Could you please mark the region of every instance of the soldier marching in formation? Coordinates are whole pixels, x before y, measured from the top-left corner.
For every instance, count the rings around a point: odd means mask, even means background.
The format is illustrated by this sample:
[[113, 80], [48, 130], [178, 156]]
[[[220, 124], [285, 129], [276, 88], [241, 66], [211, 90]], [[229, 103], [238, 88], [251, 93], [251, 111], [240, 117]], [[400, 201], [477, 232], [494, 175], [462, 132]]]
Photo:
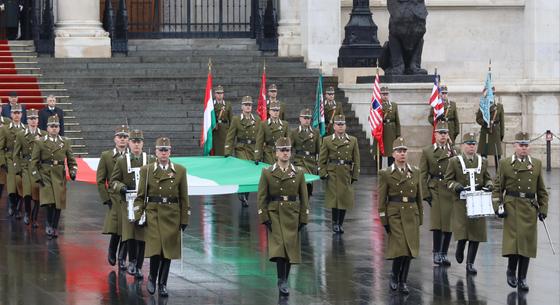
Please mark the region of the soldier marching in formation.
[[[505, 121], [503, 104], [499, 102], [499, 97], [495, 96], [495, 102], [490, 107], [490, 122], [487, 124], [483, 117], [482, 111], [479, 109], [476, 114], [476, 122], [481, 126], [477, 153], [486, 158], [488, 155], [494, 155], [496, 165], [502, 154], [502, 142], [504, 137], [505, 127]], [[485, 88], [482, 95], [486, 95], [486, 90]], [[495, 93], [495, 86], [491, 88]]]
[[324, 105], [324, 118], [327, 123], [326, 134], [331, 135], [334, 131], [334, 119], [336, 115], [344, 115], [342, 105], [338, 105], [335, 99], [335, 89], [331, 86], [326, 89]]
[[380, 171], [378, 188], [379, 196], [378, 210], [381, 221], [388, 235], [388, 241], [385, 251], [385, 259], [393, 260], [390, 284], [390, 289], [394, 291], [398, 289], [401, 293], [408, 294], [407, 280], [411, 259], [419, 255], [419, 226], [423, 224], [422, 190], [421, 172], [407, 163], [407, 147], [403, 138], [399, 137], [392, 143], [393, 157], [396, 161], [389, 167]]
[[288, 122], [280, 119], [279, 116], [280, 110], [280, 106], [278, 102], [271, 102], [269, 105], [269, 113], [270, 117], [265, 121], [262, 121], [258, 130], [256, 141], [255, 156], [255, 163], [258, 164], [260, 160], [268, 164], [274, 164], [276, 159], [274, 147], [276, 140], [282, 137], [287, 137], [289, 134], [289, 129]]
[[[290, 137], [293, 149], [294, 159], [293, 164], [303, 169], [305, 173], [317, 175], [318, 163], [318, 158], [320, 150], [321, 138], [319, 130], [310, 126], [312, 115], [311, 110], [306, 108], [300, 111], [299, 122], [300, 120], [300, 126], [292, 130]], [[307, 184], [308, 196], [311, 196], [313, 191], [313, 184]]]
[[21, 173], [14, 163], [13, 154], [16, 141], [16, 136], [18, 132], [25, 130], [26, 126], [22, 122], [22, 109], [21, 104], [16, 104], [11, 107], [11, 123], [5, 126], [0, 129], [0, 167], [4, 168], [7, 173], [7, 189], [10, 206], [9, 207], [9, 215], [11, 216], [15, 215], [16, 220], [21, 218], [20, 207], [20, 203], [22, 192], [22, 186]]
[[[444, 113], [436, 118], [436, 122], [445, 122], [448, 124], [449, 134], [449, 138], [453, 144], [456, 140], [456, 138], [460, 132], [460, 124], [457, 109], [456, 103], [448, 99], [448, 89], [446, 85], [440, 86], [441, 98], [444, 103]], [[428, 115], [428, 121], [433, 127], [434, 123], [434, 117], [433, 112], [431, 109]]]
[[271, 84], [268, 89], [268, 98], [266, 102], [267, 108], [267, 113], [269, 113], [271, 103], [273, 102], [277, 102], [280, 107], [279, 116], [280, 120], [285, 120], [285, 110], [284, 106], [277, 98], [278, 90], [276, 84]]
[[278, 287], [280, 295], [285, 296], [289, 295], [288, 280], [291, 265], [301, 263], [301, 242], [299, 233], [308, 221], [309, 207], [307, 190], [304, 175], [305, 171], [299, 167], [294, 166], [290, 161], [291, 155], [291, 140], [286, 137], [281, 137], [275, 143], [275, 149], [277, 160], [271, 167], [262, 170], [258, 191], [258, 215], [261, 223], [268, 228], [268, 249], [269, 259], [277, 264]]
[[422, 193], [425, 201], [427, 201], [431, 208], [430, 221], [430, 229], [433, 233], [433, 264], [449, 266], [450, 262], [447, 257], [448, 249], [452, 235], [451, 224], [453, 205], [453, 197], [454, 193], [448, 188], [444, 181], [444, 175], [450, 159], [457, 155], [454, 146], [450, 143], [449, 134], [448, 123], [444, 121], [439, 121], [435, 129], [435, 143], [423, 149], [420, 164], [421, 179], [423, 189]]
[[[389, 97], [389, 91], [388, 87], [381, 87], [380, 91], [381, 91], [382, 106], [383, 116], [383, 139], [385, 155], [388, 160], [388, 167], [393, 163], [394, 159], [391, 155], [388, 155], [393, 152], [392, 145], [393, 141], [401, 136], [401, 128], [398, 107], [396, 103], [391, 101]], [[377, 162], [381, 162], [381, 158], [378, 159]], [[374, 147], [378, 146], [374, 142]]]
[[[7, 166], [0, 166], [0, 197], [1, 199], [3, 193], [4, 187], [7, 182]], [[11, 119], [5, 117], [0, 115], [0, 136], [1, 138], [2, 131], [7, 124], [8, 126], [11, 122]], [[8, 205], [10, 205], [9, 202]], [[0, 103], [1, 105], [1, 100]]]
[[212, 132], [213, 149], [214, 155], [219, 156], [224, 156], [224, 150], [227, 134], [232, 120], [233, 114], [231, 103], [224, 100], [224, 90], [222, 86], [216, 86], [214, 89], [214, 111], [216, 118], [216, 123], [215, 127]]
[[121, 270], [125, 270], [126, 266], [125, 262], [126, 256], [126, 243], [121, 239], [123, 224], [123, 217], [120, 205], [120, 193], [113, 190], [110, 186], [110, 181], [113, 170], [117, 160], [128, 152], [129, 131], [127, 126], [123, 125], [116, 128], [113, 139], [115, 144], [113, 149], [102, 152], [99, 162], [96, 174], [97, 188], [103, 204], [108, 207], [105, 217], [103, 229], [103, 234], [107, 234], [111, 235], [108, 251], [108, 261], [111, 266], [115, 265], [117, 260], [116, 256], [118, 247], [118, 265]]
[[467, 218], [467, 212], [466, 201], [463, 193], [471, 188], [467, 169], [476, 169], [475, 174], [475, 185], [477, 190], [492, 191], [493, 185], [490, 175], [487, 170], [487, 164], [486, 160], [476, 153], [477, 143], [475, 133], [467, 133], [463, 136], [462, 153], [456, 157], [450, 160], [445, 174], [445, 182], [450, 190], [452, 190], [456, 193], [453, 197], [453, 209], [452, 228], [455, 240], [458, 241], [455, 256], [458, 263], [462, 263], [464, 258], [464, 251], [467, 241], [469, 242], [468, 246], [466, 270], [467, 274], [476, 274], [477, 272], [473, 265], [477, 254], [479, 243], [487, 241], [486, 225], [486, 221], [484, 217], [474, 218]]
[[324, 137], [321, 145], [319, 157], [319, 176], [326, 181], [325, 202], [325, 206], [332, 209], [332, 229], [334, 233], [340, 234], [344, 233], [343, 224], [345, 216], [346, 210], [354, 208], [354, 192], [352, 184], [357, 181], [360, 171], [360, 156], [357, 138], [346, 133], [346, 121], [344, 115], [337, 115], [334, 119], [334, 134]]
[[182, 233], [187, 227], [190, 214], [190, 207], [188, 198], [187, 179], [187, 173], [184, 166], [170, 162], [171, 148], [170, 138], [162, 137], [156, 140], [156, 153], [157, 161], [141, 167], [138, 194], [134, 202], [135, 221], [139, 221], [145, 212], [146, 224], [144, 235], [146, 243], [145, 256], [150, 258], [150, 266], [147, 289], [150, 294], [155, 294], [157, 278], [159, 296], [168, 297], [167, 284], [171, 259], [181, 259]]
[[[520, 132], [515, 135], [514, 154], [509, 158], [505, 158], [500, 161], [495, 181], [495, 186], [493, 194], [494, 208], [499, 218], [504, 218], [502, 246], [502, 256], [507, 257], [508, 261], [506, 276], [507, 283], [513, 288], [517, 287], [521, 290], [528, 291], [529, 287], [526, 281], [530, 258], [535, 258], [537, 253], [537, 219], [543, 221], [547, 217], [548, 209], [548, 195], [542, 174], [542, 164], [540, 160], [530, 156], [530, 143], [529, 134], [525, 132]], [[499, 210], [499, 205], [503, 205], [503, 212]], [[518, 275], [516, 279], [516, 269]]]

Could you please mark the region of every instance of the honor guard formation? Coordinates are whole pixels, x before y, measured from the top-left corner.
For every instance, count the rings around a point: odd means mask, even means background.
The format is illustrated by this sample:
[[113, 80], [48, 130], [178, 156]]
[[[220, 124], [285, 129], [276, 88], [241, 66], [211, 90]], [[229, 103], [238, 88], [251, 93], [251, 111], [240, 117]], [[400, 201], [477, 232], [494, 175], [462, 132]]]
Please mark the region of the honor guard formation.
[[[388, 87], [380, 88], [383, 133], [379, 139], [383, 141], [384, 150], [378, 154], [378, 165], [385, 156], [388, 165], [378, 172], [378, 200], [376, 213], [386, 232], [385, 259], [392, 261], [388, 288], [398, 294], [409, 294], [407, 279], [413, 259], [419, 256], [422, 246], [420, 237], [426, 208], [430, 210], [427, 226], [432, 233], [433, 265], [447, 267], [464, 262], [467, 276], [477, 275], [476, 256], [481, 244], [488, 241], [486, 217], [503, 218], [502, 256], [508, 259], [505, 275], [509, 286], [524, 291], [530, 290], [527, 278], [530, 258], [537, 256], [537, 222], [547, 219], [548, 195], [543, 178], [541, 161], [531, 156], [529, 133], [517, 132], [513, 146], [514, 154], [506, 157], [501, 149], [504, 136], [504, 108], [499, 102], [490, 105], [488, 121], [480, 109], [476, 115], [480, 132], [467, 132], [459, 138], [459, 116], [456, 104], [448, 98], [448, 87], [440, 86], [442, 107], [439, 115], [428, 114], [428, 121], [433, 127], [433, 143], [422, 148], [418, 166], [409, 163], [407, 139], [402, 137], [398, 103], [391, 101]], [[284, 119], [285, 106], [278, 98], [278, 87], [273, 83], [268, 88], [266, 103], [267, 118], [262, 120], [253, 111], [253, 97], [244, 95], [240, 102], [241, 114], [225, 99], [223, 86], [214, 87], [213, 105], [216, 125], [212, 131], [213, 155], [267, 163], [271, 166], [262, 169], [256, 200], [258, 221], [266, 228], [269, 260], [276, 263], [278, 293], [282, 296], [290, 295], [289, 280], [291, 265], [302, 263], [301, 232], [309, 222], [313, 184], [305, 181], [304, 174], [319, 175], [324, 192], [324, 205], [331, 213], [330, 229], [337, 237], [344, 233], [345, 214], [355, 206], [354, 184], [360, 177], [360, 156], [357, 138], [347, 133], [346, 117], [340, 104], [334, 100], [335, 87], [326, 87], [323, 105], [325, 124], [323, 132], [315, 125], [313, 111], [305, 107], [299, 111], [299, 125], [292, 126]], [[144, 279], [144, 258], [149, 257], [146, 286], [148, 293], [166, 297], [171, 260], [181, 259], [182, 235], [189, 224], [190, 208], [187, 184], [187, 169], [170, 161], [173, 144], [168, 137], [159, 137], [155, 143], [155, 150], [146, 149], [143, 131], [122, 124], [114, 129], [114, 147], [101, 153], [96, 174], [99, 197], [105, 211], [102, 233], [108, 235], [107, 263], [139, 280]], [[61, 134], [62, 119], [57, 113], [54, 100], [40, 113], [34, 109], [25, 110], [17, 101], [17, 96], [10, 96], [10, 103], [3, 107], [0, 132], [0, 194], [7, 187], [9, 215], [36, 229], [41, 206], [46, 213], [45, 233], [48, 239], [57, 239], [61, 211], [66, 208], [67, 176], [74, 181], [78, 169], [69, 140]], [[497, 167], [494, 179], [490, 173], [487, 158], [493, 154]], [[249, 193], [238, 193], [242, 208], [249, 206]], [[452, 240], [456, 243], [454, 256], [447, 254]]]

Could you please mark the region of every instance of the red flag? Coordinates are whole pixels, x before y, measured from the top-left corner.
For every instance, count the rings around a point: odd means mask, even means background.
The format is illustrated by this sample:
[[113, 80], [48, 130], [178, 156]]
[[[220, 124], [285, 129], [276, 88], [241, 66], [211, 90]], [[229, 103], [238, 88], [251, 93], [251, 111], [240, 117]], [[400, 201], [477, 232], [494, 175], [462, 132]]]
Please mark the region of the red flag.
[[377, 142], [381, 155], [385, 154], [384, 150], [383, 133], [383, 112], [381, 102], [381, 96], [379, 82], [379, 74], [377, 74], [375, 79], [368, 119], [372, 135]]
[[434, 84], [431, 95], [429, 101], [430, 106], [433, 108], [433, 116], [434, 120], [433, 121], [432, 144], [436, 143], [435, 142], [435, 136], [434, 132], [437, 124], [437, 117], [438, 117], [444, 114], [444, 103], [441, 98], [440, 95], [440, 90], [438, 80], [438, 76], [436, 75], [434, 80]]
[[258, 103], [256, 113], [260, 116], [261, 120], [262, 121], [267, 120], [267, 114], [266, 95], [267, 91], [266, 90], [266, 74], [265, 72], [266, 68], [263, 68], [263, 70], [260, 89], [259, 92]]

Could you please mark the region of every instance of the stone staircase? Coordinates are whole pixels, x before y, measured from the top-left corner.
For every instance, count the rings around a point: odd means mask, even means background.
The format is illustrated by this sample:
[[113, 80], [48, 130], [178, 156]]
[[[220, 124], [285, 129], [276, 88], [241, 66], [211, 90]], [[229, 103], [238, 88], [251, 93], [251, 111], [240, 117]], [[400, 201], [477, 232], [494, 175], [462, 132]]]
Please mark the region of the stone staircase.
[[[75, 155], [80, 156], [86, 156], [88, 152], [85, 142], [81, 134], [81, 130], [80, 125], [74, 114], [73, 104], [65, 86], [64, 82], [48, 80], [43, 76], [43, 72], [38, 65], [38, 58], [32, 41], [12, 41], [4, 44], [9, 47], [9, 53], [11, 53], [11, 62], [7, 53], [0, 54], [0, 97], [5, 104], [7, 101], [7, 95], [12, 91], [18, 92], [19, 99], [20, 103], [25, 104], [27, 108], [35, 108], [39, 109], [44, 107], [44, 101], [47, 96], [53, 94], [57, 99], [57, 105], [64, 110], [65, 116], [65, 136], [69, 138], [72, 142], [72, 147]], [[10, 65], [15, 68], [9, 68]]]
[[[302, 58], [281, 58], [258, 51], [255, 42], [249, 39], [223, 39], [170, 40], [131, 40], [129, 56], [119, 56], [108, 59], [59, 59], [44, 57], [39, 58], [39, 65], [50, 82], [64, 82], [71, 96], [74, 110], [81, 127], [83, 136], [86, 140], [90, 157], [98, 156], [101, 152], [113, 146], [113, 131], [116, 126], [128, 123], [130, 127], [142, 129], [145, 134], [147, 146], [153, 148], [156, 137], [165, 135], [171, 138], [175, 156], [201, 155], [201, 150], [198, 144], [202, 121], [202, 109], [209, 58], [211, 58], [214, 85], [224, 85], [226, 99], [232, 102], [234, 113], [240, 113], [240, 98], [245, 95], [258, 96], [263, 63], [266, 62], [267, 84], [276, 83], [279, 89], [279, 99], [286, 104], [286, 116], [292, 127], [297, 125], [300, 108], [306, 107], [313, 108], [318, 71], [307, 69]], [[349, 105], [344, 105], [349, 122], [348, 132], [358, 137], [362, 148], [362, 173], [372, 173], [374, 163], [368, 161], [368, 142]], [[325, 78], [325, 86], [338, 84], [335, 78]], [[342, 101], [345, 94], [339, 90], [335, 95]]]

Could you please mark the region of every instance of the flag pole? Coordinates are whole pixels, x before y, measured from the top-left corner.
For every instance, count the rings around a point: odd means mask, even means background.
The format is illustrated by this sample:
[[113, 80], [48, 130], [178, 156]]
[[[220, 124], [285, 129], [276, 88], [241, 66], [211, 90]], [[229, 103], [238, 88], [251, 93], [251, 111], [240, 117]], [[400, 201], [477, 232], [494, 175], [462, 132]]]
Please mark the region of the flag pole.
[[[381, 161], [382, 163], [380, 152], [379, 144], [380, 143], [376, 142], [376, 157], [377, 171], [378, 175], [381, 168]], [[379, 58], [376, 58], [376, 78], [379, 73]], [[374, 80], [374, 85], [375, 83], [375, 78]], [[374, 140], [375, 142], [375, 139]]]

